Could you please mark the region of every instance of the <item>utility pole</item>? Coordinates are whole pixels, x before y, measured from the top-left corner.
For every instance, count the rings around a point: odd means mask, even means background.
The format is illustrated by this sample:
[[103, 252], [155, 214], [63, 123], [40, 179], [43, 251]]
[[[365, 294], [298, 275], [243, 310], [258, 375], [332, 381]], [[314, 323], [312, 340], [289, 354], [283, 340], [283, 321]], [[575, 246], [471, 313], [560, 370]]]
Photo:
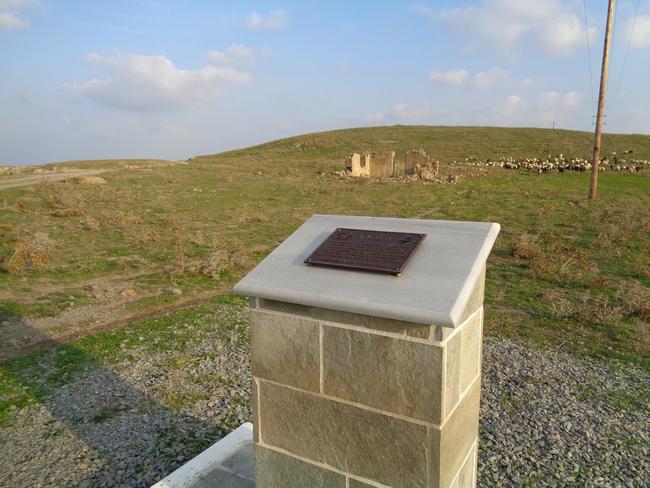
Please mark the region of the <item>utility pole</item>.
[[589, 193], [589, 200], [595, 200], [597, 195], [597, 187], [598, 169], [600, 161], [600, 149], [602, 133], [603, 119], [603, 114], [605, 106], [605, 96], [611, 41], [611, 34], [613, 23], [615, 0], [609, 0], [606, 29], [605, 33], [599, 92], [598, 104], [593, 152], [592, 171]]

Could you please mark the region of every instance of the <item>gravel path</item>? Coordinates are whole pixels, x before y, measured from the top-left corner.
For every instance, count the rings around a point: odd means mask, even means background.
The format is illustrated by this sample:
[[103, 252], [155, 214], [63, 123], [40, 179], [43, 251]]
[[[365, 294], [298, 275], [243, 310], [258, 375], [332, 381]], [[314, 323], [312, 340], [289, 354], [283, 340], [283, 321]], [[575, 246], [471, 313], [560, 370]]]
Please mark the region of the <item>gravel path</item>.
[[[205, 320], [178, 325], [192, 335], [191, 347], [172, 350], [128, 349], [132, 359], [109, 366], [92, 366], [53, 394], [14, 413], [15, 419], [0, 431], [0, 486], [80, 486], [91, 487], [118, 486], [149, 486], [242, 422], [250, 420], [250, 378], [247, 333], [223, 332], [222, 322], [246, 324], [246, 311], [242, 306], [220, 305]], [[555, 350], [539, 350], [518, 342], [486, 337], [484, 345], [484, 371], [479, 462], [479, 486], [650, 486], [650, 408], [648, 394], [650, 374], [635, 367], [579, 359]]]

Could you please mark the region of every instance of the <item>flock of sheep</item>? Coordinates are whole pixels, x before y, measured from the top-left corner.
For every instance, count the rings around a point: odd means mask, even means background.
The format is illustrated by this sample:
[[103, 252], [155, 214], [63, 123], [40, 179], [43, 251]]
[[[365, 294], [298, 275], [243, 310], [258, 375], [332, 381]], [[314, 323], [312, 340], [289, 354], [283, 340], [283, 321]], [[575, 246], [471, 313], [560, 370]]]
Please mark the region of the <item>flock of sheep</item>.
[[[566, 171], [575, 171], [580, 172], [589, 171], [593, 168], [591, 160], [577, 157], [566, 158], [562, 153], [556, 156], [550, 156], [546, 159], [534, 158], [522, 158], [518, 159], [510, 157], [501, 157], [495, 160], [489, 159], [483, 161], [475, 157], [465, 158], [465, 164], [472, 166], [500, 167], [506, 169], [524, 170], [537, 172], [539, 174], [555, 171], [562, 173]], [[615, 153], [612, 153], [612, 159], [605, 157], [601, 160], [599, 167], [599, 171], [610, 171], [619, 172], [636, 173], [650, 167], [650, 161], [638, 159], [619, 159]]]

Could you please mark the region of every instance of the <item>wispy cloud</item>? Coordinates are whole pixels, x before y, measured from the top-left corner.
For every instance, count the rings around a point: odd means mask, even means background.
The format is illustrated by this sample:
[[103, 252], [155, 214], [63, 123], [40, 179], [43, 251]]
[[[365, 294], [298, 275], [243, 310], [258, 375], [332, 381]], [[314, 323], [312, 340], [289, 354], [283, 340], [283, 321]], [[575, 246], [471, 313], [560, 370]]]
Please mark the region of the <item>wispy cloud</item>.
[[[480, 0], [474, 4], [439, 10], [420, 4], [410, 7], [412, 11], [431, 17], [452, 27], [454, 31], [470, 39], [477, 45], [487, 45], [503, 51], [515, 51], [523, 40], [531, 40], [541, 53], [551, 56], [568, 55], [585, 46], [587, 37], [580, 17], [571, 4], [566, 4], [556, 0]], [[589, 38], [594, 40], [596, 32], [593, 27], [588, 27]]]
[[404, 103], [400, 103], [393, 107], [392, 112], [393, 117], [399, 121], [407, 121], [411, 122], [418, 121], [422, 121], [429, 113], [429, 108], [423, 104], [421, 105], [412, 105]]
[[458, 70], [440, 71], [433, 71], [429, 74], [429, 78], [432, 82], [443, 85], [458, 85], [462, 84], [466, 82], [469, 76], [468, 70], [464, 69], [456, 69]]
[[385, 115], [380, 112], [376, 112], [378, 113], [371, 114], [366, 117], [365, 121], [369, 123], [375, 124], [384, 122], [385, 120]]
[[97, 64], [105, 71], [102, 76], [80, 83], [71, 83], [64, 85], [64, 89], [70, 93], [82, 95], [102, 105], [137, 111], [147, 111], [185, 108], [201, 103], [210, 102], [222, 95], [226, 86], [248, 84], [252, 77], [246, 72], [227, 67], [204, 66], [193, 70], [178, 69], [166, 56], [149, 56], [137, 54], [116, 54], [110, 55], [93, 53], [86, 56], [86, 61]]
[[433, 82], [440, 85], [468, 85], [478, 89], [486, 88], [496, 83], [505, 81], [508, 76], [507, 70], [495, 67], [483, 72], [477, 72], [474, 76], [470, 76], [470, 72], [466, 69], [458, 69], [446, 71], [432, 71], [429, 75], [429, 79]]
[[35, 0], [0, 0], [0, 30], [10, 30], [24, 28], [30, 24], [25, 19], [20, 16], [22, 11], [25, 10], [40, 6], [40, 3]]
[[543, 109], [554, 109], [558, 108], [565, 109], [572, 109], [577, 108], [583, 95], [575, 91], [570, 91], [564, 94], [557, 91], [549, 91], [541, 94], [540, 95], [537, 100], [537, 105]]
[[489, 70], [484, 72], [480, 72], [475, 75], [472, 80], [472, 85], [476, 88], [481, 89], [486, 88], [492, 85], [506, 80], [508, 75], [507, 71], [503, 69], [499, 68], [492, 68]]
[[212, 51], [208, 53], [208, 61], [215, 64], [230, 65], [252, 63], [261, 58], [268, 58], [271, 54], [270, 49], [266, 48], [259, 50], [255, 50], [243, 44], [234, 44], [221, 51]]
[[636, 20], [636, 22], [632, 19], [627, 20], [624, 24], [624, 28], [623, 28], [625, 39], [630, 39], [630, 46], [636, 48], [646, 48], [650, 47], [650, 15], [639, 15]]
[[246, 19], [246, 24], [250, 29], [257, 30], [281, 30], [287, 25], [287, 15], [285, 11], [281, 10], [276, 10], [264, 15], [257, 12], [253, 12], [248, 15]]

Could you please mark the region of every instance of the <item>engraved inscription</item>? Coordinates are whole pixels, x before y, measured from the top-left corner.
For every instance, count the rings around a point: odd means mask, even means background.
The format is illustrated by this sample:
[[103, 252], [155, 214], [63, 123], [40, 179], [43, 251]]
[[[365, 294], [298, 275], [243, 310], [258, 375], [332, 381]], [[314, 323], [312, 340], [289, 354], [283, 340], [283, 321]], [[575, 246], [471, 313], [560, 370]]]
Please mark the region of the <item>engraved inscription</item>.
[[307, 264], [386, 273], [397, 275], [401, 273], [415, 250], [427, 234], [420, 234], [338, 228], [324, 241], [314, 253], [305, 260]]

